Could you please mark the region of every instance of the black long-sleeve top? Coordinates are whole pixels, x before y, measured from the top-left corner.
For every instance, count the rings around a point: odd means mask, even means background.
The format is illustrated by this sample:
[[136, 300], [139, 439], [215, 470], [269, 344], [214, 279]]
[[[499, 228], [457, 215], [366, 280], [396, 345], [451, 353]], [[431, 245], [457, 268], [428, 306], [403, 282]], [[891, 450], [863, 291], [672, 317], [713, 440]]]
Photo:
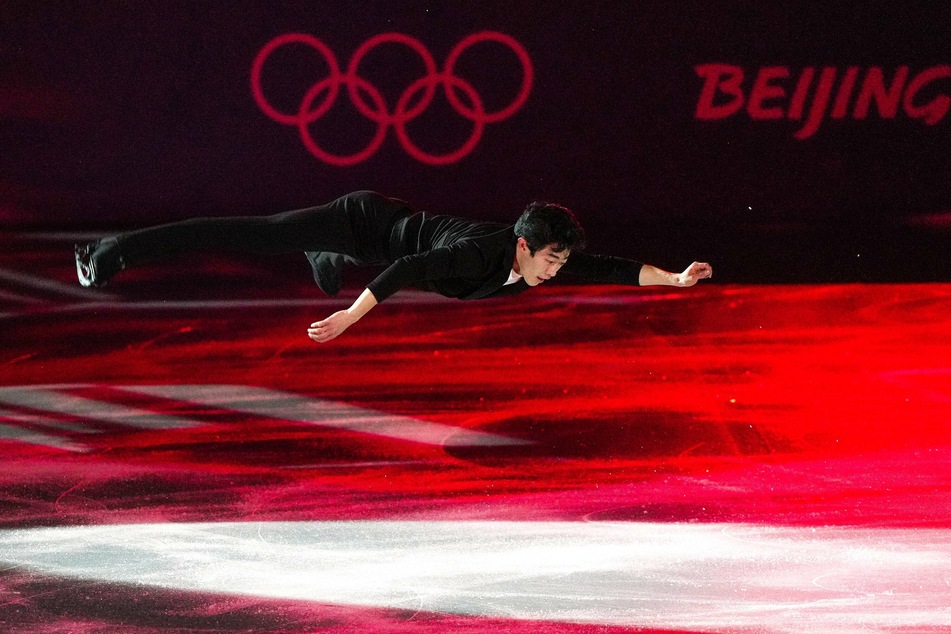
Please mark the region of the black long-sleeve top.
[[[513, 266], [518, 238], [513, 227], [497, 223], [477, 222], [449, 216], [435, 216], [424, 213], [417, 213], [399, 220], [391, 232], [390, 250], [394, 261], [367, 287], [380, 303], [402, 288], [413, 285], [448, 297], [469, 300], [517, 294], [531, 288], [522, 280], [506, 285]], [[635, 261], [611, 256], [572, 252], [560, 272], [589, 283], [637, 285], [642, 263]]]

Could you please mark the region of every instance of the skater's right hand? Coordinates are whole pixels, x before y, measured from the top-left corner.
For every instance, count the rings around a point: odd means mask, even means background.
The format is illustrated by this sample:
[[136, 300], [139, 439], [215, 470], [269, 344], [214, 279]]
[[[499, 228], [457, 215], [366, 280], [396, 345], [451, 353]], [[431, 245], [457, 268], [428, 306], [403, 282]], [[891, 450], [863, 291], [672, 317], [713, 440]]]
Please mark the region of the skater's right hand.
[[351, 325], [357, 321], [346, 309], [335, 313], [324, 320], [312, 323], [308, 331], [308, 336], [315, 341], [319, 343], [325, 343], [335, 338], [341, 334]]
[[369, 289], [365, 289], [349, 309], [336, 312], [324, 320], [312, 323], [308, 331], [308, 337], [319, 343], [325, 343], [332, 340], [340, 335], [349, 327], [361, 318], [377, 304], [377, 300]]

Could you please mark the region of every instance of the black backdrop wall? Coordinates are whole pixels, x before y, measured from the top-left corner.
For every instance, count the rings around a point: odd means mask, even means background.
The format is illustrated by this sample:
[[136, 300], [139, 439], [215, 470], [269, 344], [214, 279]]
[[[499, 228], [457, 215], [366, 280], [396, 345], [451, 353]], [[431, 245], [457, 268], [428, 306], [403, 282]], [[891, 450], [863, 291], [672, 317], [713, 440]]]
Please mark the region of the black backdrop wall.
[[947, 280], [951, 250], [951, 9], [904, 3], [616, 2], [240, 2], [4, 2], [0, 37], [0, 221], [9, 226], [129, 227], [198, 215], [266, 213], [316, 204], [355, 189], [373, 189], [405, 199], [422, 209], [496, 220], [511, 219], [531, 199], [555, 200], [576, 210], [588, 228], [593, 248], [675, 267], [703, 258], [716, 263], [719, 279], [745, 281]]

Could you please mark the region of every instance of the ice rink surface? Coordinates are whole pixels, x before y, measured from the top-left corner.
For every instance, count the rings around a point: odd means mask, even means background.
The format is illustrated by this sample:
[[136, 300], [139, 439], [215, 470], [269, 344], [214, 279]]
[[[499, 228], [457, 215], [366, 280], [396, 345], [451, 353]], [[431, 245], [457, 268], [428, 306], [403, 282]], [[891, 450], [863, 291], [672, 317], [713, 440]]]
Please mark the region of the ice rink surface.
[[321, 346], [306, 339], [306, 326], [349, 302], [323, 298], [309, 280], [306, 261], [196, 259], [133, 272], [96, 292], [74, 285], [66, 235], [4, 236], [12, 247], [0, 259], [0, 619], [1, 631], [281, 632], [346, 631], [585, 632], [951, 632], [951, 289], [949, 285], [738, 286], [724, 279], [688, 290], [550, 286], [509, 300], [453, 302], [410, 291], [397, 295], [334, 342]]

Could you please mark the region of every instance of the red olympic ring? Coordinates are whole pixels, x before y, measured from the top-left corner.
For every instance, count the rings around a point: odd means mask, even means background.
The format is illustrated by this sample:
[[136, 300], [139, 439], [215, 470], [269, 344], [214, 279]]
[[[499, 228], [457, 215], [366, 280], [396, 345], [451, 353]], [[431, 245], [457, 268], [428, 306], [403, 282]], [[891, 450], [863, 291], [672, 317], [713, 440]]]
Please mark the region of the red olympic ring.
[[[486, 124], [504, 120], [518, 111], [527, 99], [533, 84], [533, 65], [526, 51], [513, 37], [498, 32], [484, 31], [466, 36], [453, 48], [440, 72], [432, 55], [419, 40], [401, 33], [385, 33], [370, 38], [359, 47], [342, 73], [334, 53], [316, 37], [299, 33], [288, 33], [272, 39], [256, 54], [251, 71], [251, 86], [254, 99], [264, 113], [276, 122], [297, 127], [303, 144], [317, 158], [331, 165], [348, 166], [362, 162], [372, 156], [383, 143], [390, 126], [394, 127], [397, 138], [407, 153], [421, 162], [433, 165], [442, 165], [456, 162], [469, 154], [479, 142]], [[480, 95], [472, 85], [454, 73], [459, 57], [472, 46], [486, 40], [504, 44], [515, 53], [522, 67], [522, 82], [518, 93], [510, 104], [494, 112], [486, 112]], [[275, 50], [287, 44], [303, 44], [312, 48], [322, 57], [328, 67], [328, 75], [311, 86], [304, 95], [296, 113], [282, 112], [271, 105], [262, 92], [261, 78], [266, 61]], [[425, 69], [425, 75], [408, 86], [398, 99], [391, 113], [379, 89], [358, 74], [360, 63], [367, 54], [379, 45], [388, 43], [405, 45], [419, 56]], [[429, 107], [441, 84], [448, 101], [459, 114], [473, 123], [472, 133], [458, 150], [438, 155], [422, 151], [409, 137], [406, 126]], [[321, 148], [313, 136], [311, 126], [331, 109], [339, 95], [341, 86], [346, 86], [349, 99], [360, 114], [378, 125], [377, 131], [364, 149], [349, 155], [335, 155]], [[420, 91], [422, 95], [411, 108], [409, 103]], [[461, 91], [468, 100], [468, 106], [457, 94]]]

